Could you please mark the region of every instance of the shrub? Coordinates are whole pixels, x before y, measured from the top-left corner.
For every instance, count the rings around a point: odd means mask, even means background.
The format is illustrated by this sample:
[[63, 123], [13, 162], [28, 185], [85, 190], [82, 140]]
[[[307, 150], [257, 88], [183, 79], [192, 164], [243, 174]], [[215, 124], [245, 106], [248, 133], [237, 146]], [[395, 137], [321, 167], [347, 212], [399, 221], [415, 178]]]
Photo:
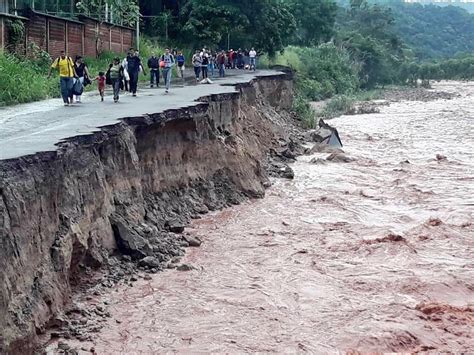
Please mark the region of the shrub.
[[292, 110], [296, 114], [298, 119], [302, 121], [305, 128], [314, 128], [316, 123], [316, 116], [315, 112], [312, 108], [308, 102], [306, 98], [301, 95], [296, 95], [293, 104]]
[[322, 111], [318, 113], [318, 117], [325, 118], [323, 119], [328, 119], [336, 117], [345, 114], [349, 112], [353, 109], [355, 101], [356, 101], [355, 97], [351, 96], [342, 95], [338, 95], [333, 98], [327, 103], [325, 107]]
[[296, 71], [297, 81], [297, 89], [301, 95], [308, 99], [313, 101], [326, 99], [336, 95], [348, 95], [352, 94], [358, 90], [360, 83], [358, 75], [360, 68], [351, 58], [349, 52], [342, 47], [338, 47], [331, 43], [327, 43], [314, 47], [297, 47], [293, 46], [287, 47], [283, 53], [279, 54], [271, 60], [267, 57], [263, 57], [260, 62], [261, 66], [282, 65], [288, 66]]
[[10, 54], [0, 54], [0, 106], [23, 103], [39, 100], [59, 95], [58, 81], [54, 79], [47, 79], [45, 71], [39, 70], [38, 65], [31, 61], [25, 59], [21, 59]]

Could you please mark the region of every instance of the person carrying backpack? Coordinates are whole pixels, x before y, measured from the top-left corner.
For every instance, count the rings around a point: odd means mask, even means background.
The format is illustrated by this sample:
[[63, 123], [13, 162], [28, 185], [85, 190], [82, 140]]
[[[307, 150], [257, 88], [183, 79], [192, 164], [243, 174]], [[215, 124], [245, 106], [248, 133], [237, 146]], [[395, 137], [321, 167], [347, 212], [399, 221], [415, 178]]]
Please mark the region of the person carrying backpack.
[[68, 106], [73, 103], [73, 92], [74, 78], [77, 77], [72, 59], [68, 56], [66, 56], [65, 51], [61, 51], [59, 58], [55, 59], [48, 71], [48, 78], [52, 77], [51, 76], [52, 69], [58, 69], [60, 77], [61, 94], [65, 106]]
[[183, 51], [179, 51], [177, 57], [176, 56], [177, 67], [178, 71], [177, 69], [178, 74], [181, 78], [184, 86], [184, 82], [185, 78], [184, 79], [185, 65], [185, 57], [182, 52]]
[[163, 68], [163, 76], [165, 83], [165, 93], [168, 93], [170, 88], [172, 72], [172, 68], [175, 64], [175, 59], [173, 55], [171, 54], [169, 49], [168, 48], [165, 50], [165, 54], [162, 55], [160, 59], [160, 66], [164, 67]]
[[123, 78], [124, 76], [124, 69], [122, 65], [121, 64], [120, 58], [116, 57], [110, 65], [106, 77], [108, 76], [113, 89], [114, 102], [118, 104], [119, 98], [119, 96]]
[[199, 50], [196, 50], [196, 51], [192, 58], [192, 63], [193, 65], [196, 78], [196, 81], [199, 82], [199, 78], [202, 64], [202, 58]]

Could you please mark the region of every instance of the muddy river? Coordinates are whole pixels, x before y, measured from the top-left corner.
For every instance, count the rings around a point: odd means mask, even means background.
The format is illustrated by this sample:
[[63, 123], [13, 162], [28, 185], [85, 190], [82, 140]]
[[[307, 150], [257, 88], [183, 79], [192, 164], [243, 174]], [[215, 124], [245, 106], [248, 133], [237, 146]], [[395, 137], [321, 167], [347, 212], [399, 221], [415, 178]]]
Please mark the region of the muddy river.
[[[151, 280], [140, 279], [133, 286], [117, 286], [107, 298], [111, 315], [105, 328], [93, 336], [93, 341], [74, 344], [85, 349], [92, 347], [99, 354], [127, 354], [223, 352], [270, 352], [401, 351], [474, 352], [474, 84], [444, 83], [437, 86], [440, 90], [460, 92], [460, 98], [427, 102], [404, 101], [383, 107], [380, 114], [344, 116], [330, 122], [339, 129], [350, 162], [325, 162], [328, 153], [302, 157], [293, 167], [297, 176], [293, 181], [275, 180], [265, 199], [252, 201], [234, 208], [208, 215], [194, 224], [191, 232], [205, 241], [201, 247], [188, 249], [184, 262], [195, 267], [192, 271], [171, 270], [154, 275]], [[308, 161], [320, 157], [316, 164]]]

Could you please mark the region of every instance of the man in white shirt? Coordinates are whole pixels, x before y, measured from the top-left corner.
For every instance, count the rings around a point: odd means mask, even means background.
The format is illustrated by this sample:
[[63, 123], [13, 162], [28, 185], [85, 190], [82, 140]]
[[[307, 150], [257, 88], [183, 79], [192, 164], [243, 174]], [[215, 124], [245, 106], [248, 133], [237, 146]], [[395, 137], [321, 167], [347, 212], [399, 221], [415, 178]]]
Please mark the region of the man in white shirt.
[[256, 71], [256, 60], [257, 54], [254, 48], [252, 47], [251, 51], [249, 52], [250, 66], [250, 70]]

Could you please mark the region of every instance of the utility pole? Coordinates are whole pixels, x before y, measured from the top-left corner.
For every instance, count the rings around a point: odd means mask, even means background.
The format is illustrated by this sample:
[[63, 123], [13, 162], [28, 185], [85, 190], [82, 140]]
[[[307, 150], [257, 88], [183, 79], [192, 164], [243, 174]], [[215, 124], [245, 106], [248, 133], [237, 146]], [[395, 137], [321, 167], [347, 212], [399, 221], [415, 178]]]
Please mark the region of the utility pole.
[[139, 51], [140, 43], [140, 13], [138, 13], [136, 23], [136, 50]]

